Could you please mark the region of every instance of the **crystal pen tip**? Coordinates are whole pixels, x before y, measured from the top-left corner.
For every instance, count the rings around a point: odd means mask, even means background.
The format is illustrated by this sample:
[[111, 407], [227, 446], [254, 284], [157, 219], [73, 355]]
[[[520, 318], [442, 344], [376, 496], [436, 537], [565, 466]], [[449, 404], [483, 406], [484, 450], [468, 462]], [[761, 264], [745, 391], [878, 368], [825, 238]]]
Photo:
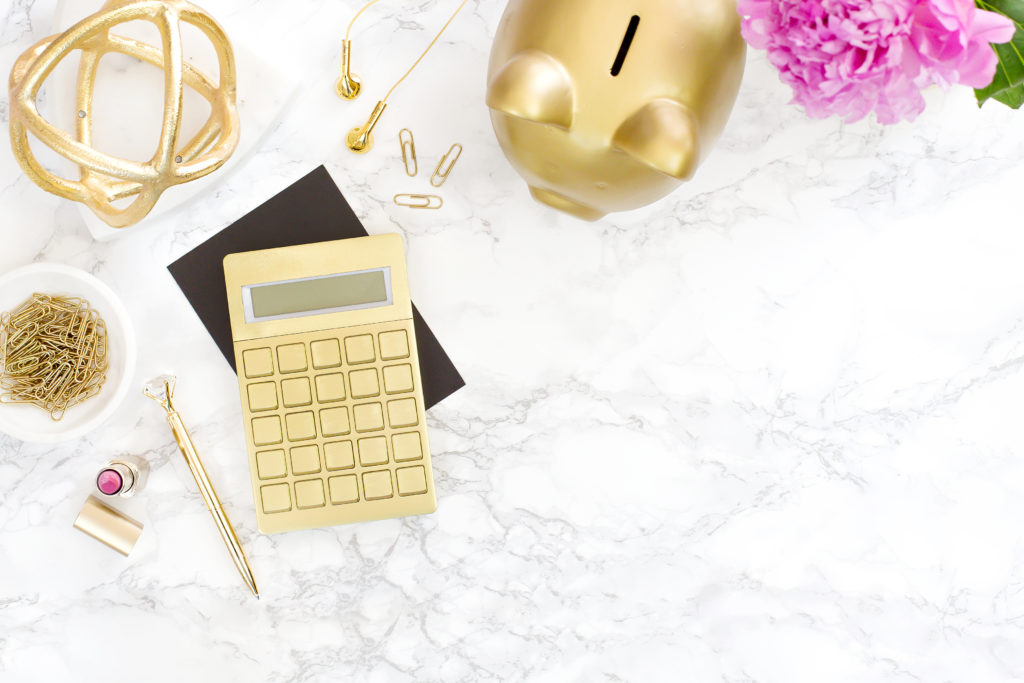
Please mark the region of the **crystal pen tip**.
[[173, 375], [166, 374], [155, 377], [145, 384], [143, 390], [143, 394], [157, 402], [168, 411], [173, 410], [172, 400], [177, 378]]

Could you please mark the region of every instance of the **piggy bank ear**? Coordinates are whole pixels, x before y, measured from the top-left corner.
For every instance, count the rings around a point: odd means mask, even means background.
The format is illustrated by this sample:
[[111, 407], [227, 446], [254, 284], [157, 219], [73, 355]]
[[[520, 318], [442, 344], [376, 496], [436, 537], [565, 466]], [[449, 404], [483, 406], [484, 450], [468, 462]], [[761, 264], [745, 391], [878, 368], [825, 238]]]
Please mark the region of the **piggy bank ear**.
[[688, 108], [676, 100], [665, 98], [660, 98], [649, 102], [631, 115], [618, 127], [611, 144], [642, 163], [670, 176], [687, 181], [694, 173], [699, 157], [696, 123]]
[[572, 126], [574, 109], [574, 94], [571, 80], [566, 69], [559, 61], [547, 54], [536, 50], [528, 50], [517, 54], [498, 71], [488, 85], [486, 103], [489, 108], [511, 116], [568, 129]]

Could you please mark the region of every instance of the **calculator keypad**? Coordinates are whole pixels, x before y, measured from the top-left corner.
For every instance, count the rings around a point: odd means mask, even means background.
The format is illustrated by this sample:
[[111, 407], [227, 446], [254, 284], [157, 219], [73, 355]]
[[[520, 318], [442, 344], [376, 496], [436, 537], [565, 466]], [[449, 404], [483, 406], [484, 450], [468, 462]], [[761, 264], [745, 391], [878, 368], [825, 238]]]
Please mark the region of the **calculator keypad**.
[[356, 427], [356, 431], [362, 433], [382, 430], [384, 428], [383, 413], [381, 404], [376, 402], [356, 405], [353, 409], [353, 413]]
[[337, 367], [342, 365], [339, 341], [336, 339], [327, 339], [313, 342], [310, 346], [313, 365], [315, 369], [321, 369]]
[[269, 376], [274, 373], [274, 369], [272, 353], [269, 348], [259, 348], [255, 349], [246, 350], [243, 354], [244, 371], [247, 378], [252, 378]]
[[353, 398], [366, 398], [379, 395], [380, 391], [380, 386], [376, 368], [366, 368], [349, 372], [349, 384]]
[[313, 413], [309, 411], [304, 412], [288, 414], [285, 419], [287, 427], [288, 440], [292, 441], [298, 441], [312, 439], [316, 437], [316, 431]]
[[403, 399], [388, 401], [387, 405], [388, 411], [389, 426], [397, 428], [415, 426], [418, 421], [417, 406], [414, 398], [403, 398]]
[[278, 366], [281, 373], [291, 373], [303, 371], [307, 369], [305, 346], [300, 343], [295, 344], [283, 345], [277, 348]]
[[283, 404], [287, 408], [310, 405], [312, 402], [312, 398], [309, 380], [305, 377], [299, 377], [281, 381], [281, 388]]
[[392, 435], [392, 451], [396, 462], [401, 462], [417, 460], [423, 457], [422, 443], [418, 432], [409, 432]]
[[346, 398], [344, 375], [340, 373], [331, 373], [333, 374], [319, 375], [315, 378], [317, 398], [319, 402], [324, 403], [339, 401]]
[[425, 470], [423, 466], [417, 466], [413, 467], [404, 467], [396, 470], [396, 476], [398, 485], [399, 495], [403, 496], [421, 494], [425, 492], [427, 488]]
[[322, 480], [318, 479], [298, 481], [295, 485], [296, 503], [298, 508], [305, 509], [319, 507], [323, 507], [325, 503], [324, 489]]
[[316, 444], [296, 447], [291, 448], [291, 454], [292, 472], [297, 475], [303, 475], [315, 473], [320, 471], [319, 447]]
[[291, 509], [291, 487], [286, 483], [270, 485], [261, 487], [261, 495], [263, 511], [267, 513], [283, 512]]
[[285, 453], [283, 449], [277, 449], [273, 450], [258, 452], [256, 456], [258, 475], [260, 479], [270, 479], [283, 477], [287, 475], [287, 471], [285, 459]]
[[276, 382], [259, 382], [248, 385], [248, 396], [250, 409], [254, 412], [273, 410], [278, 409], [278, 403], [276, 386]]
[[393, 493], [391, 478], [391, 474], [389, 470], [378, 470], [364, 473], [362, 477], [363, 481], [363, 487], [367, 500], [378, 500], [392, 497]]
[[282, 439], [281, 420], [277, 415], [252, 419], [253, 442], [258, 446], [282, 443]]
[[320, 410], [322, 432], [324, 436], [334, 436], [347, 434], [351, 431], [350, 427], [348, 410], [347, 406]]
[[336, 505], [341, 504], [358, 502], [359, 498], [357, 481], [357, 477], [354, 475], [348, 475], [332, 477], [328, 480], [329, 484], [331, 503]]
[[366, 466], [385, 464], [388, 460], [386, 437], [380, 436], [378, 437], [362, 438], [358, 440], [359, 461], [361, 465]]
[[[260, 513], [275, 518], [316, 513], [318, 523], [273, 526], [277, 530], [433, 511], [434, 503], [424, 431], [422, 398], [410, 342], [411, 320], [400, 330], [392, 324], [378, 324], [306, 335], [294, 335], [248, 343], [254, 348], [240, 348], [240, 375], [251, 440], [255, 448], [254, 476]], [[400, 501], [412, 501], [418, 495], [424, 503], [389, 510]]]
[[354, 467], [354, 455], [352, 441], [340, 441], [328, 443], [324, 445], [324, 453], [326, 466], [328, 470], [332, 470], [349, 469]]
[[409, 363], [404, 364], [386, 366], [383, 370], [384, 387], [387, 394], [398, 394], [412, 391], [414, 389], [412, 367]]
[[350, 336], [345, 338], [346, 360], [352, 365], [373, 362], [376, 358], [374, 350], [373, 336], [369, 334]]
[[378, 335], [381, 354], [381, 358], [385, 360], [391, 360], [405, 358], [409, 357], [409, 352], [408, 337], [405, 330], [393, 330], [395, 331], [383, 332]]

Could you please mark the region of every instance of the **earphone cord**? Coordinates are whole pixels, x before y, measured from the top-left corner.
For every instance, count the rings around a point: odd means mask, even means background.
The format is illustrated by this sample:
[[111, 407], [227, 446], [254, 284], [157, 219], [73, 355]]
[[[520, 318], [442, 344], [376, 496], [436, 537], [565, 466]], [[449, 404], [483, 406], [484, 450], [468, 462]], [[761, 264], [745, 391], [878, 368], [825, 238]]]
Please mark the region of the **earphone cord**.
[[380, 0], [371, 0], [366, 4], [354, 15], [347, 28], [345, 36], [346, 41], [350, 39], [350, 34], [353, 27], [355, 23], [359, 16], [373, 5], [377, 3]]
[[[407, 71], [402, 75], [388, 91], [381, 101], [385, 103], [394, 91], [412, 72], [438, 41], [448, 27], [453, 21], [469, 0], [463, 0], [457, 8], [426, 48]], [[346, 40], [349, 40], [349, 36], [356, 19], [367, 9], [378, 2], [380, 0], [371, 0], [354, 15], [346, 31]]]

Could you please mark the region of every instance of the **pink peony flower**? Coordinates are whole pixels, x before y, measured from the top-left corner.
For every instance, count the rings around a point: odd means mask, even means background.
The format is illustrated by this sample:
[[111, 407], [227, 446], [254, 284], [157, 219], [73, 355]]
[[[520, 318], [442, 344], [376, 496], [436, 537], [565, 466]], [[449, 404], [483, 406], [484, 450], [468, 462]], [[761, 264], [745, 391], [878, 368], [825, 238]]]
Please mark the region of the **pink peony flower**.
[[999, 14], [978, 9], [973, 0], [738, 0], [743, 36], [751, 46], [767, 50], [769, 60], [779, 71], [782, 80], [794, 89], [794, 102], [802, 105], [811, 117], [822, 118], [835, 114], [853, 123], [874, 111], [879, 122], [885, 124], [914, 119], [925, 108], [921, 90], [932, 84], [947, 86], [958, 82], [978, 89], [990, 84], [998, 62], [990, 44], [1010, 41], [1016, 28], [1011, 20]]

